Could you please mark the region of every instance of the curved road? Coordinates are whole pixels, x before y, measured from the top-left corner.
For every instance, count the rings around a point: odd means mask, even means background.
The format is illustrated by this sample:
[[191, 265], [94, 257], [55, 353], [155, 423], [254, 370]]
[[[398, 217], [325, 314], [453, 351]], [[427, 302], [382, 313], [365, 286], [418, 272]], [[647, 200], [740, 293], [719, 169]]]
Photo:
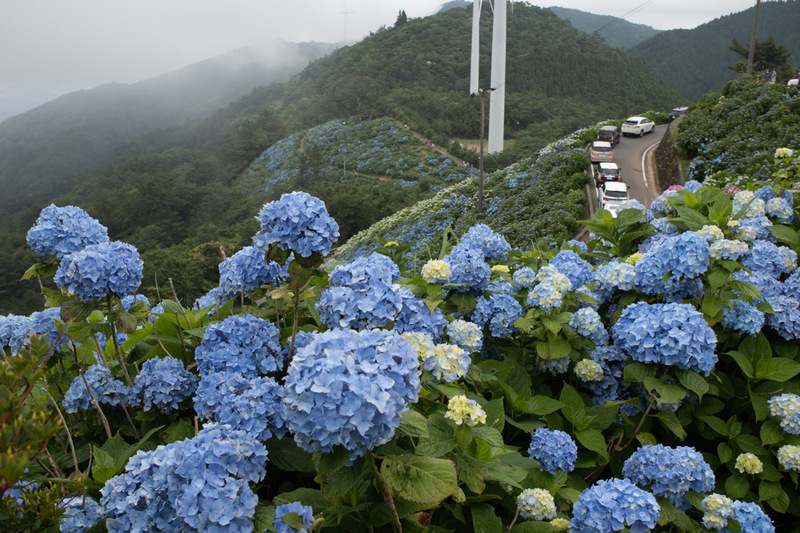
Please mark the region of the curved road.
[[[657, 125], [654, 133], [645, 135], [641, 138], [637, 137], [623, 137], [619, 143], [613, 147], [613, 161], [620, 167], [623, 181], [628, 185], [630, 197], [638, 200], [647, 207], [659, 195], [654, 185], [654, 178], [651, 160], [652, 152], [661, 140], [669, 125]], [[595, 194], [595, 203], [597, 199]]]

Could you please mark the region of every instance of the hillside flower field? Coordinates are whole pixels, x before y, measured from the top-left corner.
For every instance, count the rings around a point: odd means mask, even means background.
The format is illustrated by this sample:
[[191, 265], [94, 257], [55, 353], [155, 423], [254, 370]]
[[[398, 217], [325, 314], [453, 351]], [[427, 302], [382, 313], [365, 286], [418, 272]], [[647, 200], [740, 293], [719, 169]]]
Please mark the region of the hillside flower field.
[[[260, 225], [251, 245], [220, 262], [220, 285], [195, 302], [180, 302], [166, 286], [157, 303], [137, 294], [143, 267], [135, 246], [110, 240], [103, 224], [75, 206], [46, 207], [28, 233], [28, 245], [42, 258], [25, 277], [52, 278], [57, 290], [42, 284], [46, 308], [29, 316], [0, 316], [1, 521], [7, 531], [171, 531], [524, 532], [787, 531], [800, 520], [800, 268], [800, 154], [787, 146], [772, 149], [769, 180], [718, 186], [693, 180], [662, 193], [648, 208], [630, 200], [615, 219], [604, 209], [582, 223], [589, 229], [588, 241], [508, 237], [478, 219], [463, 230], [448, 219], [409, 257], [409, 243], [387, 240], [329, 264], [341, 231], [321, 200], [298, 190], [254, 212]], [[553, 168], [578, 191], [580, 156], [570, 140], [550, 146], [535, 160], [508, 170], [497, 180], [524, 180]]]

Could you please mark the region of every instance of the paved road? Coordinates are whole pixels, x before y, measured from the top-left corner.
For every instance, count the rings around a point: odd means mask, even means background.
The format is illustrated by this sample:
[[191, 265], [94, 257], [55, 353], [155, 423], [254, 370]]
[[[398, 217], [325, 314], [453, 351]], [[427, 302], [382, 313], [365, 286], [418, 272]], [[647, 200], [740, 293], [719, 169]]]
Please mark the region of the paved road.
[[613, 149], [613, 160], [621, 169], [623, 181], [628, 185], [630, 197], [638, 200], [647, 206], [658, 196], [653, 184], [653, 174], [652, 165], [646, 162], [646, 172], [643, 174], [643, 164], [651, 158], [652, 152], [665, 134], [668, 125], [657, 125], [654, 133], [645, 135], [641, 138], [637, 137], [624, 137]]

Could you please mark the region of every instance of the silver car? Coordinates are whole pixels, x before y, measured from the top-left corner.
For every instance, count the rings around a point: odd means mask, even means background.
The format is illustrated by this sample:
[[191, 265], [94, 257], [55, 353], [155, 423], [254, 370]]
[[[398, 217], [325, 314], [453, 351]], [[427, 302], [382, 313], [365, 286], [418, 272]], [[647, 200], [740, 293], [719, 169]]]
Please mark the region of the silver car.
[[590, 154], [590, 162], [605, 162], [613, 160], [613, 153], [611, 143], [604, 141], [593, 141]]

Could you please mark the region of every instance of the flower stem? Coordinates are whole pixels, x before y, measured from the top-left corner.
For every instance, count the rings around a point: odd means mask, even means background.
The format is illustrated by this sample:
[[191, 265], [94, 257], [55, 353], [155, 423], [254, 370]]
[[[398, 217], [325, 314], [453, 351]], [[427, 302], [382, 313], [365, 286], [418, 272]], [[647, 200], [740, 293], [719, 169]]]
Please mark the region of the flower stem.
[[395, 533], [402, 533], [402, 527], [390, 490], [385, 481], [380, 474], [375, 461], [375, 457], [372, 451], [368, 449], [367, 453], [374, 476], [386, 503], [390, 510], [393, 520], [393, 529]]

